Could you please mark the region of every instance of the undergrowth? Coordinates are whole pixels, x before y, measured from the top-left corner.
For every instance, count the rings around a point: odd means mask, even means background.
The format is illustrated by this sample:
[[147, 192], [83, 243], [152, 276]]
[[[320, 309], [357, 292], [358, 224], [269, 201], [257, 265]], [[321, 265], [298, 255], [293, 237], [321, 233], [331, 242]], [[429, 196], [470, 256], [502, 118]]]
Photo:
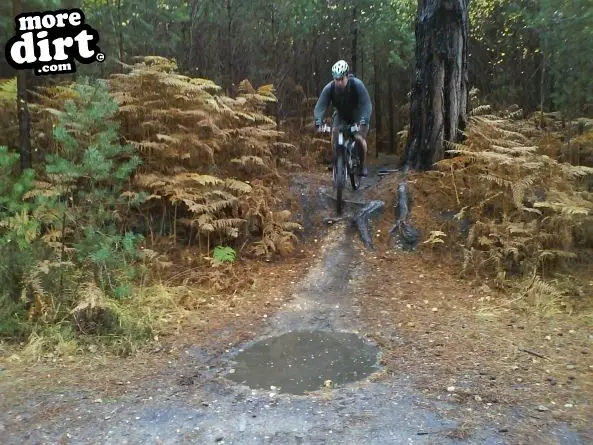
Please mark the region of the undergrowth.
[[[583, 165], [574, 165], [561, 161], [562, 143], [554, 157], [550, 156], [549, 143], [551, 136], [539, 131], [527, 121], [517, 119], [517, 110], [492, 113], [487, 105], [474, 108], [465, 142], [461, 144], [450, 143], [448, 153], [452, 156], [437, 163], [434, 170], [426, 173], [428, 183], [424, 187], [434, 208], [441, 212], [453, 210], [454, 215], [445, 232], [441, 232], [438, 243], [430, 243], [430, 248], [442, 249], [441, 244], [462, 253], [462, 273], [479, 281], [489, 278], [496, 285], [507, 290], [515, 290], [514, 301], [546, 311], [551, 311], [576, 291], [559, 285], [559, 280], [576, 266], [589, 264], [593, 250], [593, 195], [590, 181], [593, 176], [593, 168]], [[586, 134], [581, 139], [586, 141], [592, 135]], [[591, 289], [584, 289], [585, 294]]]
[[[25, 354], [35, 357], [70, 354], [99, 345], [120, 354], [128, 354], [176, 324], [189, 313], [205, 307], [199, 302], [240, 286], [245, 277], [239, 276], [234, 264], [248, 256], [268, 258], [293, 252], [301, 226], [292, 220], [291, 213], [278, 207], [287, 171], [299, 168], [297, 150], [266, 113], [266, 105], [276, 101], [271, 84], [255, 88], [245, 79], [235, 100], [220, 94], [221, 88], [208, 80], [179, 76], [174, 63], [161, 57], [145, 57], [132, 66], [124, 66], [128, 73], [114, 75], [105, 81], [64, 83], [42, 87], [32, 92], [36, 102], [29, 104], [32, 116], [32, 142], [37, 158], [36, 169], [18, 173], [18, 154], [0, 146], [0, 255], [8, 259], [0, 267], [0, 279], [6, 284], [0, 294], [0, 336], [26, 342]], [[14, 81], [1, 82], [0, 101], [8, 106], [2, 111], [14, 130], [15, 116], [8, 100], [16, 93]], [[2, 138], [13, 147], [15, 134], [8, 132]], [[192, 292], [174, 290], [197, 286]]]
[[18, 155], [0, 146], [0, 165], [2, 169], [0, 208], [0, 255], [7, 259], [0, 267], [0, 278], [4, 284], [1, 295], [2, 319], [0, 335], [18, 339], [28, 337], [30, 346], [51, 343], [57, 345], [91, 336], [103, 335], [106, 342], [121, 343], [124, 338], [146, 339], [151, 334], [149, 325], [138, 325], [138, 314], [128, 314], [134, 308], [141, 312], [142, 307], [129, 304], [134, 292], [134, 283], [143, 277], [146, 271], [141, 245], [143, 236], [120, 228], [119, 221], [135, 206], [143, 201], [140, 195], [135, 202], [122, 198], [121, 194], [134, 171], [141, 161], [130, 146], [120, 144], [114, 117], [118, 106], [102, 83], [76, 83], [70, 90], [62, 110], [51, 110], [56, 117], [52, 133], [52, 146], [45, 154], [45, 163], [36, 171], [30, 169], [17, 174]]
[[[246, 80], [240, 83], [238, 96], [234, 99], [220, 94], [221, 87], [206, 79], [191, 78], [177, 74], [174, 62], [158, 57], [147, 57], [132, 66], [126, 66], [130, 73], [111, 76], [110, 83], [112, 93], [120, 102], [119, 113], [122, 124], [122, 136], [138, 150], [144, 162], [133, 179], [133, 193], [149, 192], [148, 204], [143, 208], [143, 231], [148, 232], [152, 242], [156, 236], [169, 236], [208, 252], [217, 244], [227, 244], [236, 249], [248, 243], [247, 251], [263, 257], [288, 245], [294, 247], [295, 235], [302, 227], [294, 223], [278, 224], [280, 213], [274, 210], [282, 177], [281, 170], [301, 168], [295, 161], [296, 146], [286, 141], [285, 134], [277, 129], [275, 121], [265, 113], [267, 104], [276, 102], [272, 85], [264, 85], [256, 89]], [[262, 242], [269, 248], [261, 249], [256, 244]]]

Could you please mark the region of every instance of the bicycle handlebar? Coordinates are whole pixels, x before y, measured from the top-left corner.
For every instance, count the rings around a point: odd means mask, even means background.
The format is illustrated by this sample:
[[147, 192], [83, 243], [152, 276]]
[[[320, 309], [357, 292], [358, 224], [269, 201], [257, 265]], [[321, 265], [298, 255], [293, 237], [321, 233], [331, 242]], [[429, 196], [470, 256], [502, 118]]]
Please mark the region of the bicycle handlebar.
[[[354, 134], [360, 130], [360, 126], [357, 124], [353, 124], [355, 125], [344, 125], [340, 127], [339, 128], [340, 131], [348, 131]], [[332, 129], [332, 127], [326, 124], [323, 124], [323, 125], [319, 127], [319, 132], [324, 133], [331, 133]]]

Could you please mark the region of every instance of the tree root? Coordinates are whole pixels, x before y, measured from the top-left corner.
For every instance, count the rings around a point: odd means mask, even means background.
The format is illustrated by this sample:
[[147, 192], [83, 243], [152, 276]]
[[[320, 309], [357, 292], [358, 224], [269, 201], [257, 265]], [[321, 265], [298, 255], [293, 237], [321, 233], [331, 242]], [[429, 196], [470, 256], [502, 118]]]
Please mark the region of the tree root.
[[385, 206], [385, 202], [378, 200], [374, 200], [366, 204], [356, 216], [354, 220], [359, 232], [362, 241], [366, 248], [374, 251], [374, 248], [370, 231], [369, 226], [370, 219], [376, 214], [381, 212]]
[[395, 208], [396, 218], [396, 222], [389, 232], [389, 236], [393, 238], [393, 248], [409, 251], [413, 250], [417, 245], [420, 239], [420, 233], [409, 223], [410, 205], [410, 198], [407, 179], [403, 179], [398, 185], [398, 189]]

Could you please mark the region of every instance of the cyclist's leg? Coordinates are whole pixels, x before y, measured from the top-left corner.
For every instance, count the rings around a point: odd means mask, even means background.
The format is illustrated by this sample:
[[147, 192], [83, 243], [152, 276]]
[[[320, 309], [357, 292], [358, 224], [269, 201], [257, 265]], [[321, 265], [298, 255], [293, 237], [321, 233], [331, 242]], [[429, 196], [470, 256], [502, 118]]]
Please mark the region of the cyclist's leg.
[[355, 136], [355, 140], [357, 141], [358, 153], [360, 159], [361, 175], [366, 177], [368, 174], [368, 170], [366, 166], [366, 160], [368, 148], [367, 139], [369, 130], [369, 126], [368, 124], [361, 127], [359, 132]]

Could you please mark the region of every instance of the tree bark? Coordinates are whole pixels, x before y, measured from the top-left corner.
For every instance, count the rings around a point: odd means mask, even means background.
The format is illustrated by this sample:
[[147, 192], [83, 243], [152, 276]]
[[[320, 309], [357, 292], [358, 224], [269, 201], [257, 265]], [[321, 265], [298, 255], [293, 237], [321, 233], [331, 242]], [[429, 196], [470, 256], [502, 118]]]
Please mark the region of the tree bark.
[[17, 73], [17, 104], [19, 125], [20, 145], [20, 165], [21, 171], [32, 167], [32, 156], [30, 132], [31, 124], [31, 119], [27, 99], [27, 87], [28, 71], [22, 70]]
[[378, 158], [381, 151], [383, 151], [383, 135], [382, 120], [381, 97], [381, 85], [380, 81], [381, 77], [380, 72], [379, 62], [377, 58], [377, 50], [375, 45], [373, 56], [374, 88], [374, 102], [375, 122], [376, 158]]
[[[20, 146], [20, 165], [21, 171], [32, 167], [32, 158], [30, 132], [31, 122], [30, 113], [28, 108], [27, 95], [27, 90], [28, 70], [19, 70], [17, 73], [17, 107], [19, 126]], [[22, 12], [22, 4], [21, 0], [13, 0], [13, 16], [15, 17]]]
[[351, 58], [351, 68], [353, 73], [358, 74], [356, 70], [357, 66], [357, 50], [358, 28], [356, 20], [357, 10], [355, 6], [352, 11], [353, 35], [352, 35]]
[[186, 70], [192, 75], [196, 75], [195, 71], [191, 68], [194, 60], [195, 42], [197, 40], [195, 36], [197, 30], [196, 23], [196, 16], [198, 5], [198, 0], [192, 0], [191, 5], [189, 23], [189, 45], [186, 57]]
[[392, 73], [389, 73], [387, 77], [388, 79], [388, 93], [389, 125], [389, 153], [395, 153], [395, 121], [394, 117], [395, 113], [394, 97], [393, 78], [394, 77]]
[[467, 59], [468, 27], [468, 0], [419, 0], [415, 29], [416, 39], [416, 70], [410, 109], [410, 131], [406, 146], [404, 161], [406, 165], [419, 170], [427, 170], [444, 157], [445, 152], [444, 141], [460, 142], [466, 126], [469, 101]]
[[226, 0], [225, 6], [227, 13], [227, 36], [226, 40], [227, 46], [226, 50], [227, 64], [227, 95], [233, 98], [235, 97], [234, 79], [233, 66], [233, 47], [232, 43], [233, 15], [231, 0]]
[[[118, 44], [119, 59], [123, 64], [124, 60], [124, 49], [122, 20], [123, 22], [121, 11], [121, 0], [118, 0], [117, 4], [117, 8], [118, 24], [117, 26]], [[123, 65], [120, 65], [120, 72], [123, 73], [124, 69]]]

